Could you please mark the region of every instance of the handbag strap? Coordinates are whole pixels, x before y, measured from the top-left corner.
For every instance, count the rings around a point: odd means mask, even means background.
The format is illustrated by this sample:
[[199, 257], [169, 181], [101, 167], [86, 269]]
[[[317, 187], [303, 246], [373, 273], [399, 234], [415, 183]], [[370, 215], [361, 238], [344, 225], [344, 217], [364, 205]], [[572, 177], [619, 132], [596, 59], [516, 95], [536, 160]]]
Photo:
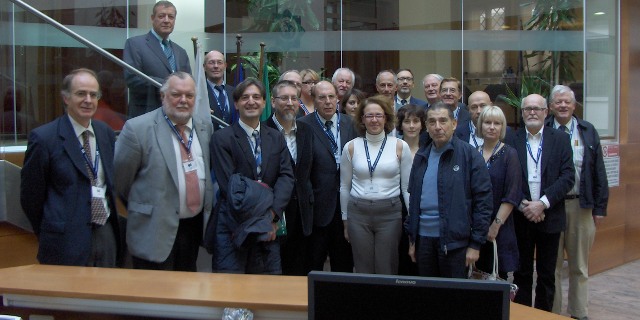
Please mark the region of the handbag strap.
[[496, 242], [495, 239], [491, 241], [493, 245], [493, 257], [494, 255], [493, 263], [493, 267], [492, 274], [491, 274], [494, 279], [497, 279], [498, 277], [498, 263], [497, 244]]

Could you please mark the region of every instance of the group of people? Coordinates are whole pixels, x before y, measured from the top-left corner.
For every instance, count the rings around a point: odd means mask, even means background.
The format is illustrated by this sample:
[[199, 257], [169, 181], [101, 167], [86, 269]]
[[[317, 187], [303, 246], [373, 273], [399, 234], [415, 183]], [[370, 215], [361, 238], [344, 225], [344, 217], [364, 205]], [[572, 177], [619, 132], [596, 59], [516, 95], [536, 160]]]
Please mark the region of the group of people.
[[[514, 281], [520, 288], [516, 302], [559, 313], [562, 307], [560, 275], [566, 251], [570, 272], [569, 314], [580, 319], [587, 317], [587, 265], [597, 223], [606, 215], [608, 188], [599, 138], [594, 126], [574, 115], [577, 102], [570, 88], [557, 84], [548, 100], [536, 93], [523, 98], [521, 110], [524, 126], [514, 131], [509, 128], [504, 114], [482, 90], [470, 94], [467, 105], [461, 103], [461, 81], [431, 73], [423, 78], [425, 101], [411, 96], [414, 79], [410, 69], [381, 71], [376, 78], [377, 95], [369, 97], [355, 87], [355, 74], [349, 68], [337, 68], [331, 80], [323, 80], [312, 69], [285, 71], [271, 90], [272, 117], [261, 123], [268, 88], [251, 77], [234, 87], [224, 83], [226, 64], [223, 53], [211, 50], [203, 59], [211, 114], [229, 125], [194, 116], [196, 89], [185, 51], [169, 40], [177, 12], [172, 3], [160, 0], [153, 8], [151, 32], [126, 41], [124, 60], [163, 83], [158, 93], [131, 73], [126, 75], [131, 93], [130, 117], [118, 137], [103, 123], [93, 119], [101, 93], [95, 72], [87, 69], [73, 70], [61, 83], [66, 115], [31, 131], [22, 172], [21, 204], [39, 239], [38, 259], [41, 263], [105, 267], [120, 267], [126, 250], [134, 268], [194, 271], [200, 245], [211, 252], [213, 272], [301, 275], [328, 267], [333, 271], [466, 278], [471, 265], [490, 273], [497, 258], [501, 277], [512, 271]], [[126, 225], [117, 216], [116, 197], [127, 207]], [[535, 252], [537, 279], [535, 302], [532, 297]], [[493, 240], [497, 243], [497, 257], [493, 256]]]

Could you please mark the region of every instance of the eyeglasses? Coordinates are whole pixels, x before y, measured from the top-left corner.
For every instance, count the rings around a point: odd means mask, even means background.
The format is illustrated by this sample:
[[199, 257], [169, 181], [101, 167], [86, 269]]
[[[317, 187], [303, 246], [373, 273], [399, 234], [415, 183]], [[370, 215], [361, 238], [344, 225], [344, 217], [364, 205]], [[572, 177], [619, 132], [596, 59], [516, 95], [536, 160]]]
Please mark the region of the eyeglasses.
[[331, 101], [335, 100], [337, 98], [336, 95], [321, 95], [316, 97], [321, 101], [326, 101], [324, 100], [329, 99]]
[[397, 82], [402, 82], [406, 81], [409, 82], [413, 81], [413, 78], [411, 77], [400, 77], [396, 79], [399, 81]]
[[524, 112], [529, 113], [532, 111], [536, 112], [537, 113], [547, 109], [546, 107], [539, 107], [535, 106], [537, 107], [523, 107]]
[[94, 100], [95, 99], [100, 99], [101, 97], [101, 93], [99, 92], [78, 91], [77, 91], [71, 94], [80, 99], [83, 99], [89, 95], [90, 99]]
[[273, 98], [279, 99], [282, 102], [288, 102], [286, 101], [295, 102], [298, 100], [298, 97], [296, 96], [277, 96]]
[[385, 118], [385, 114], [367, 114], [363, 115], [363, 117], [368, 120], [376, 119], [380, 120]]
[[263, 99], [262, 95], [256, 94], [252, 95], [248, 95], [242, 95], [239, 100], [245, 102], [251, 100], [249, 99], [253, 99], [255, 101], [259, 101]]
[[302, 84], [307, 85], [315, 85], [319, 82], [317, 81], [303, 81]]

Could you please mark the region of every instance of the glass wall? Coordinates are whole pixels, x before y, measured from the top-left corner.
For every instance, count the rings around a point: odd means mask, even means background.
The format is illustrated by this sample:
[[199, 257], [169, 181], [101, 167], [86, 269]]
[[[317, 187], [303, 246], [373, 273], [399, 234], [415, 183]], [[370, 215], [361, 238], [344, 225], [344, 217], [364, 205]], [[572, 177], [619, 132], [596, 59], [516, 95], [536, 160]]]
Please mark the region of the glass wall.
[[[236, 60], [236, 34], [242, 34], [241, 55], [258, 57], [261, 42], [265, 44], [268, 61], [280, 70], [313, 68], [329, 79], [335, 69], [342, 66], [351, 68], [357, 75], [355, 86], [374, 94], [375, 76], [380, 70], [406, 68], [413, 70], [415, 86], [411, 95], [424, 100], [421, 78], [430, 72], [462, 79], [466, 96], [476, 90], [485, 90], [505, 111], [511, 124], [518, 125], [518, 110], [499, 99], [500, 95], [519, 94], [521, 87], [531, 85], [531, 79], [541, 79], [547, 87], [560, 83], [572, 86], [582, 106], [577, 113], [595, 124], [602, 135], [615, 138], [617, 134], [618, 96], [618, 1], [580, 0], [336, 0], [314, 1], [288, 0], [228, 0], [174, 1], [178, 13], [171, 39], [187, 50], [193, 64], [192, 36], [201, 39], [206, 50], [216, 49], [226, 53], [228, 64], [228, 83], [234, 82], [231, 70]], [[0, 0], [0, 80], [3, 108], [0, 146], [24, 145], [28, 133], [32, 128], [50, 121], [65, 112], [59, 92], [61, 79], [71, 70], [80, 67], [88, 67], [98, 72], [103, 93], [97, 118], [107, 121], [116, 130], [121, 127], [127, 113], [127, 89], [121, 67], [29, 13], [9, 0]], [[121, 59], [125, 40], [129, 37], [150, 32], [153, 0], [28, 0], [27, 3]]]

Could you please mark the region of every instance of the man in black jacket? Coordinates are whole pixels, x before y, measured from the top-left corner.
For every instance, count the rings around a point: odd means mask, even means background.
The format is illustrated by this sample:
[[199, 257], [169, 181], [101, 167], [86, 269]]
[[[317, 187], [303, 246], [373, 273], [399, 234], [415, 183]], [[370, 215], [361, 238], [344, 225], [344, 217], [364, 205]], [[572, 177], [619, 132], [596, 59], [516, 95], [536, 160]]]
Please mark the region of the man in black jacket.
[[563, 85], [556, 85], [553, 89], [550, 96], [550, 106], [553, 116], [547, 118], [545, 122], [546, 126], [562, 130], [569, 134], [573, 151], [573, 163], [575, 170], [575, 182], [564, 200], [566, 208], [566, 230], [560, 236], [555, 277], [555, 297], [553, 307], [554, 313], [560, 313], [562, 308], [561, 272], [566, 251], [569, 270], [568, 314], [578, 319], [586, 319], [588, 302], [588, 272], [589, 252], [594, 241], [596, 226], [605, 217], [608, 200], [608, 185], [599, 136], [593, 125], [587, 121], [577, 118], [574, 114], [576, 103], [574, 92], [568, 87]]

